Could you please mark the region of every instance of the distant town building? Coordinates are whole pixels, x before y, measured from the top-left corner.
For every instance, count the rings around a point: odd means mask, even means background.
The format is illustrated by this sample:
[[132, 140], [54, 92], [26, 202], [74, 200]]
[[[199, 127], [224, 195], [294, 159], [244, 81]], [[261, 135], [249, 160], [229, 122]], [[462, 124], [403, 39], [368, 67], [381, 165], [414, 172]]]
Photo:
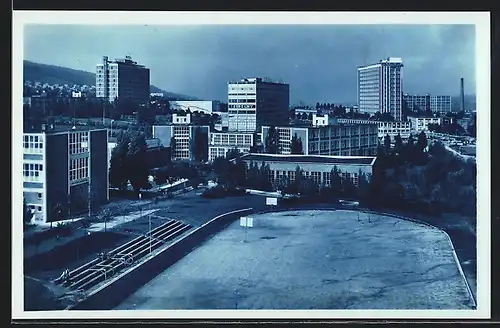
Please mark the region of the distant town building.
[[258, 78], [249, 78], [238, 81], [228, 82], [228, 110], [229, 114], [228, 123], [228, 131], [253, 132], [259, 130], [262, 125], [278, 125], [287, 123], [289, 114], [289, 85], [284, 83], [271, 82]]
[[422, 131], [428, 131], [428, 128], [429, 124], [435, 124], [439, 125], [442, 123], [442, 119], [438, 117], [408, 117], [408, 121], [410, 122], [412, 132], [417, 133], [421, 132]]
[[336, 121], [341, 124], [372, 124], [378, 126], [378, 139], [382, 142], [387, 134], [393, 139], [399, 134], [403, 140], [407, 140], [412, 132], [411, 127], [411, 121], [380, 121], [361, 119], [357, 119], [337, 118]]
[[390, 114], [398, 121], [402, 120], [402, 116], [403, 68], [403, 63], [401, 58], [396, 58], [390, 57], [385, 60], [382, 60], [378, 63], [358, 68], [358, 104], [360, 112], [372, 115], [377, 112]]
[[328, 115], [327, 114], [323, 115], [312, 114], [312, 125], [315, 126], [324, 126], [329, 125], [335, 122], [335, 119], [330, 119]]
[[209, 150], [209, 160], [212, 161], [219, 157], [225, 157], [228, 151], [236, 149], [241, 153], [249, 153], [251, 148], [254, 144], [254, 137], [253, 133], [235, 132], [219, 132], [215, 131], [210, 133]]
[[108, 182], [108, 174], [107, 129], [91, 129], [79, 127], [74, 129], [57, 126], [43, 127], [41, 131], [23, 133], [23, 197], [34, 215], [34, 223], [44, 223], [65, 220], [68, 216], [79, 214], [88, 211], [89, 205], [93, 211], [109, 200]]
[[405, 102], [406, 106], [409, 111], [430, 111], [434, 112], [447, 113], [452, 111], [452, 107], [451, 96], [435, 95], [425, 94], [427, 95], [415, 95], [405, 94], [403, 97], [403, 101]]
[[144, 104], [149, 102], [150, 92], [150, 70], [144, 66], [132, 60], [131, 56], [126, 56], [125, 59], [117, 59], [113, 61], [108, 60], [108, 57], [104, 56], [102, 64], [97, 64], [96, 69], [96, 97], [100, 98], [104, 98], [111, 102], [118, 98], [140, 104]]
[[172, 124], [183, 124], [187, 125], [191, 124], [191, 114], [186, 114], [182, 115], [178, 114], [172, 114]]
[[295, 107], [294, 112], [297, 117], [298, 114], [303, 115], [301, 114], [311, 115], [318, 114], [318, 110], [314, 108], [309, 108], [303, 107], [305, 108], [296, 108]]
[[183, 110], [187, 111], [188, 109], [192, 112], [198, 111], [207, 114], [212, 114], [218, 112], [220, 107], [220, 101], [169, 101], [170, 110]]
[[[280, 154], [291, 154], [292, 146], [292, 138], [296, 135], [302, 144], [302, 150], [304, 155], [354, 156], [364, 156], [375, 155], [378, 143], [378, 129], [377, 125], [371, 124], [336, 124], [324, 126], [285, 126], [275, 127], [278, 134], [278, 142]], [[264, 146], [269, 132], [269, 126], [262, 126], [262, 139]]]
[[246, 154], [240, 158], [249, 166], [254, 163], [260, 166], [262, 163], [269, 165], [270, 171], [269, 181], [274, 185], [279, 181], [284, 178], [291, 181], [295, 181], [296, 168], [300, 167], [305, 177], [310, 178], [319, 185], [329, 186], [331, 181], [331, 173], [335, 166], [339, 172], [339, 176], [343, 178], [350, 179], [354, 185], [358, 185], [359, 174], [363, 172], [369, 182], [373, 174], [373, 167], [376, 161], [376, 157], [350, 156], [345, 157], [341, 156], [322, 156], [300, 155], [281, 155], [259, 154]]

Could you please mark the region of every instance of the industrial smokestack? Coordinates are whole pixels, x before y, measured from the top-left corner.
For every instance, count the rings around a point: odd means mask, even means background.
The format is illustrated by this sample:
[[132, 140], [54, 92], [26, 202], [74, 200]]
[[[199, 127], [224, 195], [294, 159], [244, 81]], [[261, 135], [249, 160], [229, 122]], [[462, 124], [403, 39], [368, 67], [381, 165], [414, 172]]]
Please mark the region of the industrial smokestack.
[[464, 93], [464, 80], [462, 77], [460, 80], [460, 111], [464, 111], [465, 106]]

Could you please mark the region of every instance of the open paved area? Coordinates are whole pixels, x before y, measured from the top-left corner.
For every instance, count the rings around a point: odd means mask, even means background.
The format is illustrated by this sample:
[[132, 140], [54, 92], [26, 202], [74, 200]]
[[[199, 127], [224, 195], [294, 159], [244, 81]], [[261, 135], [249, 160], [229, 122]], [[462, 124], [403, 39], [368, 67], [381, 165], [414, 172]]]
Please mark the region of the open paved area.
[[163, 309], [468, 309], [472, 307], [472, 302], [455, 261], [446, 235], [440, 230], [391, 217], [363, 214], [358, 218], [358, 212], [340, 210], [336, 211], [312, 211], [272, 213], [253, 216], [254, 226], [246, 231], [237, 221], [196, 249], [143, 287], [119, 305], [115, 310], [136, 309], [144, 310]]

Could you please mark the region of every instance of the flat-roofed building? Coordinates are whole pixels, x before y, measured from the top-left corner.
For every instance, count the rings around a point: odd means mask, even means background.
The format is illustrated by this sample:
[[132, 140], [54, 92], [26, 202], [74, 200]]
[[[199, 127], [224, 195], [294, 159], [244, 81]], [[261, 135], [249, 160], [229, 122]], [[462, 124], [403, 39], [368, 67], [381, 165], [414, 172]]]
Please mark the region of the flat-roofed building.
[[263, 163], [269, 165], [270, 173], [269, 179], [272, 184], [278, 181], [283, 177], [290, 179], [290, 181], [294, 181], [297, 167], [301, 169], [305, 177], [311, 179], [320, 185], [329, 186], [331, 181], [331, 172], [336, 167], [341, 177], [351, 179], [354, 185], [358, 184], [359, 173], [363, 173], [369, 182], [373, 173], [373, 168], [376, 161], [376, 157], [362, 156], [327, 156], [309, 155], [255, 154], [248, 154], [241, 157], [248, 167], [254, 163], [259, 166]]
[[34, 215], [34, 223], [44, 223], [64, 220], [69, 216], [87, 212], [90, 206], [93, 211], [109, 200], [108, 153], [107, 147], [108, 141], [107, 129], [91, 129], [82, 127], [52, 126], [47, 127], [43, 126], [41, 131], [24, 131], [23, 136], [23, 197]]
[[228, 130], [242, 132], [254, 132], [260, 129], [262, 125], [278, 125], [284, 122], [288, 122], [289, 110], [289, 84], [268, 81], [258, 78], [248, 78], [237, 81], [232, 81], [228, 82]]
[[228, 151], [236, 149], [242, 154], [249, 153], [251, 148], [254, 144], [254, 133], [228, 132], [219, 132], [215, 131], [210, 133], [209, 150], [209, 160], [212, 161], [219, 157], [225, 157]]
[[399, 134], [403, 140], [407, 140], [412, 132], [411, 127], [411, 121], [382, 121], [359, 119], [339, 118], [335, 120], [342, 124], [372, 124], [378, 126], [378, 137], [379, 141], [383, 141], [383, 140], [387, 134], [393, 139]]
[[410, 117], [409, 115], [408, 120], [411, 125], [411, 129], [413, 133], [418, 133], [422, 131], [428, 131], [428, 128], [429, 124], [435, 124], [440, 125], [442, 122], [441, 118], [437, 117]]
[[[358, 155], [363, 156], [375, 155], [378, 143], [378, 126], [373, 124], [332, 124], [321, 126], [281, 126], [275, 127], [278, 135], [279, 154], [291, 154], [292, 146], [292, 139], [295, 135], [302, 142], [302, 151], [304, 155], [354, 156]], [[270, 128], [269, 126], [262, 126], [262, 141], [265, 144]]]

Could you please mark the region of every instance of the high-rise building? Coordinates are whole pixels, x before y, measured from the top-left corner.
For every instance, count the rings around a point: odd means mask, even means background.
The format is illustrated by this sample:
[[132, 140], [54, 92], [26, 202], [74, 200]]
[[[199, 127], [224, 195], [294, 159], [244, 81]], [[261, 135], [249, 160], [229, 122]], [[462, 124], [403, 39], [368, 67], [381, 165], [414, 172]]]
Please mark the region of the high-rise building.
[[358, 101], [359, 111], [373, 115], [377, 112], [390, 114], [398, 121], [402, 120], [402, 101], [403, 79], [403, 64], [401, 58], [390, 57], [385, 60], [382, 60], [378, 63], [358, 68]]
[[262, 125], [280, 125], [288, 123], [289, 111], [289, 85], [284, 83], [271, 82], [262, 80], [261, 78], [250, 78], [232, 82], [228, 82], [228, 110], [229, 114], [228, 125], [228, 131], [249, 132], [253, 132], [259, 130]]
[[44, 223], [64, 220], [70, 215], [74, 215], [88, 211], [89, 207], [95, 209], [109, 200], [108, 186], [109, 182], [108, 175], [107, 129], [99, 129], [56, 127], [52, 127], [38, 131], [23, 132], [23, 195], [26, 203], [34, 215], [35, 223]]
[[406, 94], [402, 97], [408, 111], [430, 111], [444, 113], [451, 112], [451, 96], [443, 95], [432, 95], [428, 94], [424, 95], [412, 95]]
[[128, 55], [123, 59], [117, 59], [113, 61], [108, 60], [108, 56], [104, 56], [102, 64], [97, 64], [96, 69], [96, 97], [100, 98], [104, 98], [111, 102], [118, 98], [131, 101], [137, 104], [144, 104], [149, 101], [150, 91], [150, 70], [144, 66], [137, 63]]

